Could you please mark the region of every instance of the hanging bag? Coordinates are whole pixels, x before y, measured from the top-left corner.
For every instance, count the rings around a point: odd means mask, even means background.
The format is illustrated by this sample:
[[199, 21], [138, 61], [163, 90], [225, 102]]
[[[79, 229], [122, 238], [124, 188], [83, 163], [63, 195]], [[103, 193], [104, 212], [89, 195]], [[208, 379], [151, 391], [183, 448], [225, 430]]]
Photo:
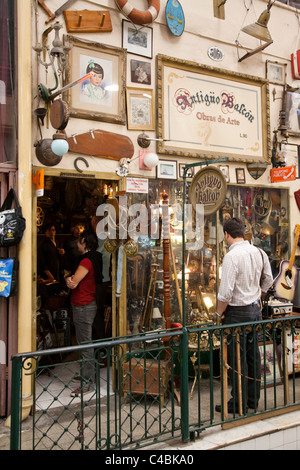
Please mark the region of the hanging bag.
[[19, 262], [17, 258], [0, 258], [0, 296], [5, 297], [11, 297], [16, 295], [18, 290], [18, 274]]
[[[21, 241], [26, 226], [26, 222], [22, 215], [22, 210], [15, 192], [13, 188], [11, 188], [6, 197], [0, 210], [0, 247], [6, 247], [16, 245]], [[15, 208], [12, 209], [13, 202], [15, 202]]]

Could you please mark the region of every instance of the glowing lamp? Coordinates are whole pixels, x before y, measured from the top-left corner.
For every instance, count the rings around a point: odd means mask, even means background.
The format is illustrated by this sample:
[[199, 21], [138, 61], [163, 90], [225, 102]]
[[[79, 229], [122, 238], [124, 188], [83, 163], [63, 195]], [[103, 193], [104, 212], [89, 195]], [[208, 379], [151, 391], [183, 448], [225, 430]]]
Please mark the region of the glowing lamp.
[[157, 166], [159, 162], [159, 158], [158, 158], [157, 154], [150, 152], [148, 152], [145, 156], [143, 162], [144, 165], [149, 168], [153, 168]]

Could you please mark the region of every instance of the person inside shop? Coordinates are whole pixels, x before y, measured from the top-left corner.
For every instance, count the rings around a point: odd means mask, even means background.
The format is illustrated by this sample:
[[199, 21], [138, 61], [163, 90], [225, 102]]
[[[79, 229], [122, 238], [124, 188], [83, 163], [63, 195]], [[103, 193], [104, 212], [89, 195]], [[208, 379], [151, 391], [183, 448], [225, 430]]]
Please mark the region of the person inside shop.
[[[262, 293], [266, 293], [273, 283], [273, 278], [269, 260], [265, 252], [250, 244], [245, 238], [245, 226], [242, 220], [235, 217], [225, 221], [223, 228], [225, 240], [230, 249], [223, 259], [221, 280], [219, 289], [216, 315], [222, 320], [222, 325], [256, 321], [262, 320], [260, 301]], [[240, 348], [242, 383], [243, 399], [243, 413], [247, 412], [248, 408], [257, 409], [260, 396], [261, 360], [257, 341], [253, 341], [253, 335], [250, 331], [245, 337], [240, 333]], [[233, 381], [233, 369], [237, 369], [233, 342], [229, 340], [228, 355], [228, 363], [230, 367], [230, 378], [233, 385], [231, 393], [232, 397], [228, 403], [228, 413], [238, 413], [238, 393], [237, 389], [238, 375], [236, 374]], [[216, 405], [216, 411], [221, 412], [221, 405]]]
[[[102, 256], [102, 276], [103, 274], [102, 283], [100, 289], [102, 293], [99, 297], [98, 308], [96, 317], [94, 322], [93, 329], [93, 339], [97, 339], [107, 337], [109, 328], [107, 332], [107, 321], [105, 325], [105, 321], [104, 316], [105, 306], [112, 304], [108, 294], [111, 283], [111, 254], [104, 248], [104, 244], [105, 240], [98, 237], [98, 246], [97, 250]], [[105, 216], [94, 216], [91, 221], [91, 226], [93, 230], [97, 233], [97, 225]], [[106, 360], [103, 360], [104, 365]]]
[[45, 238], [39, 247], [37, 256], [38, 258], [38, 274], [44, 284], [52, 284], [52, 290], [59, 291], [61, 287], [62, 276], [61, 273], [62, 261], [62, 257], [65, 253], [64, 249], [58, 247], [56, 240], [56, 229], [55, 224], [51, 223], [47, 223], [45, 230]]
[[65, 276], [73, 272], [76, 267], [78, 263], [78, 259], [81, 254], [78, 248], [78, 239], [85, 229], [85, 227], [82, 223], [78, 223], [71, 228], [71, 237], [66, 240], [63, 246], [65, 251], [64, 262], [64, 268]]
[[[78, 248], [81, 255], [78, 260], [78, 265], [73, 274], [66, 278], [66, 286], [71, 289], [71, 303], [76, 336], [78, 344], [92, 341], [92, 327], [97, 311], [97, 298], [98, 288], [102, 283], [102, 255], [97, 251], [98, 245], [98, 240], [96, 234], [85, 230], [80, 236], [78, 240]], [[80, 393], [89, 393], [92, 389], [95, 378], [94, 349], [82, 350], [82, 356], [83, 364], [81, 374], [74, 377], [74, 380], [82, 380], [82, 391], [80, 386], [72, 392], [70, 396], [75, 396]]]

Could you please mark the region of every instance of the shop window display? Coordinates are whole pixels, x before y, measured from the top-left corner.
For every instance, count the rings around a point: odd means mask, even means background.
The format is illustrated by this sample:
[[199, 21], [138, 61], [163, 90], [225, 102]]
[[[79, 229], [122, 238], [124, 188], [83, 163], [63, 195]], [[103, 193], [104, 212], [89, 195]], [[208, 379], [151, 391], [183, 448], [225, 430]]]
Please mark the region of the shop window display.
[[[219, 283], [222, 273], [222, 260], [227, 250], [222, 227], [225, 220], [233, 216], [242, 218], [245, 223], [245, 238], [266, 252], [270, 260], [274, 278], [278, 274], [281, 260], [288, 259], [288, 239], [289, 231], [288, 212], [289, 193], [287, 189], [228, 185], [225, 199], [222, 207], [217, 213], [204, 217], [201, 228], [200, 243], [195, 249], [185, 249], [185, 279], [182, 279], [182, 220], [173, 212], [174, 204], [183, 205], [183, 181], [149, 180], [149, 191], [147, 195], [128, 194], [128, 205], [143, 201], [149, 210], [154, 205], [159, 205], [161, 214], [163, 192], [167, 193], [170, 217], [170, 252], [169, 259], [171, 324], [182, 322], [182, 283], [185, 282], [185, 297], [186, 320], [188, 325], [211, 323], [215, 321], [216, 299]], [[162, 240], [151, 238], [149, 219], [148, 236], [138, 237], [138, 253], [127, 259], [127, 328], [128, 334], [138, 333], [165, 327], [164, 308], [164, 257]], [[196, 223], [193, 219], [192, 230], [196, 231]], [[186, 203], [188, 203], [188, 181]], [[186, 238], [186, 242], [194, 241]]]

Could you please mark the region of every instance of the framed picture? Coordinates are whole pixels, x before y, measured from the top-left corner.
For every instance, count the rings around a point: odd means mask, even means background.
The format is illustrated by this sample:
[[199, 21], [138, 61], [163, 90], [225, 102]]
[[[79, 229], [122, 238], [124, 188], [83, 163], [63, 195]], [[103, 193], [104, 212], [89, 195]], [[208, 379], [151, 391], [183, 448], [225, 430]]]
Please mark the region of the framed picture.
[[282, 377], [278, 355], [277, 348], [272, 341], [264, 343], [262, 342], [258, 344], [261, 358], [261, 388], [267, 387], [271, 387], [275, 385], [281, 384], [283, 382]]
[[[187, 180], [193, 178], [195, 173], [195, 169], [196, 168], [192, 167], [187, 170], [186, 177]], [[184, 171], [184, 167], [187, 165], [184, 163], [179, 163], [179, 177], [182, 178], [183, 178]]]
[[230, 182], [229, 171], [229, 165], [219, 165], [219, 168], [220, 170], [223, 174], [225, 178], [226, 183], [229, 183]]
[[131, 81], [135, 83], [137, 83], [149, 85], [151, 84], [151, 63], [137, 60], [131, 60], [130, 63]]
[[128, 129], [133, 130], [154, 130], [155, 128], [154, 114], [153, 91], [152, 89], [139, 88], [127, 87], [126, 91], [127, 101], [127, 125]]
[[292, 91], [285, 91], [283, 98], [283, 110], [286, 113], [281, 113], [283, 122], [281, 123], [287, 127], [287, 131], [289, 135], [299, 137], [300, 135], [300, 94]]
[[177, 179], [177, 161], [160, 160], [158, 166], [156, 167], [157, 169], [157, 178], [168, 179]]
[[286, 70], [287, 64], [284, 64], [267, 60], [266, 63], [266, 77], [269, 81], [271, 83], [279, 85], [285, 85], [286, 81]]
[[270, 126], [269, 84], [267, 79], [243, 74], [166, 56], [158, 53], [157, 60], [157, 91], [156, 95], [157, 111], [157, 138], [162, 139], [157, 142], [157, 153], [174, 156], [214, 159], [227, 156], [230, 161], [255, 162], [270, 162], [271, 157]]
[[244, 168], [236, 168], [236, 177], [237, 183], [242, 184], [244, 184], [246, 182], [245, 179], [245, 172]]
[[83, 77], [89, 72], [93, 72], [92, 77], [81, 82], [70, 88], [64, 93], [64, 99], [70, 104], [70, 115], [74, 117], [86, 119], [103, 121], [122, 124], [126, 124], [126, 103], [125, 99], [126, 81], [126, 50], [66, 35], [64, 39], [65, 44], [69, 44], [70, 48], [70, 66], [66, 74], [65, 86], [66, 85]]
[[153, 35], [153, 31], [151, 27], [144, 26], [138, 29], [134, 24], [126, 20], [122, 20], [122, 47], [128, 50], [126, 52], [133, 54], [150, 58], [152, 58]]

